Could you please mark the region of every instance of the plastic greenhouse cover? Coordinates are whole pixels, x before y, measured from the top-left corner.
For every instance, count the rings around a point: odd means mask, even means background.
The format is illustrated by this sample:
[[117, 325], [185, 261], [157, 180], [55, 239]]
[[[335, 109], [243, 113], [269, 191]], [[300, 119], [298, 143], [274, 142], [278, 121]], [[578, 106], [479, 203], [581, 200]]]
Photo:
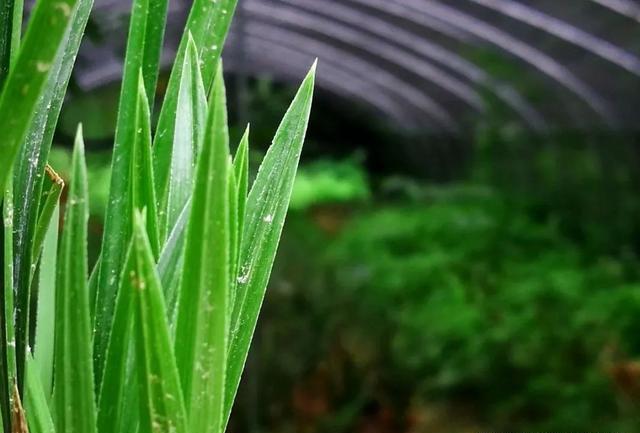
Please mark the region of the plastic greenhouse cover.
[[[640, 3], [634, 0], [240, 0], [234, 27], [224, 52], [227, 69], [254, 75], [267, 74], [281, 81], [297, 81], [315, 57], [319, 57], [318, 86], [337, 97], [363, 104], [381, 116], [405, 128], [427, 129], [437, 133], [459, 134], [475, 119], [496, 104], [509, 111], [527, 128], [539, 132], [554, 128], [638, 129], [637, 109], [640, 105]], [[89, 90], [119, 80], [120, 72], [126, 22], [121, 16], [128, 14], [129, 2], [121, 0], [96, 0], [94, 15], [100, 38], [86, 42], [78, 60], [76, 80], [82, 88]], [[178, 0], [171, 3], [164, 61], [169, 64], [190, 5], [189, 0]]]

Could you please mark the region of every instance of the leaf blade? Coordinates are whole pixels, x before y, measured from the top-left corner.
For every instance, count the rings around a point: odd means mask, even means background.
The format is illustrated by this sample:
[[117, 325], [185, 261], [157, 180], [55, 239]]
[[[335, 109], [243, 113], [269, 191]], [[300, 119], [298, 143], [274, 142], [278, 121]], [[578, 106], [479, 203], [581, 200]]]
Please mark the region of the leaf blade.
[[132, 216], [136, 209], [146, 209], [146, 229], [155, 258], [159, 253], [159, 238], [157, 214], [157, 206], [153, 178], [153, 172], [151, 156], [151, 130], [150, 111], [141, 70], [138, 81], [138, 90], [136, 102], [137, 111], [134, 135], [131, 141], [132, 145], [132, 159], [130, 168]]
[[102, 244], [102, 253], [97, 278], [95, 306], [95, 346], [96, 383], [100, 383], [110, 330], [114, 312], [119, 277], [124, 264], [123, 260], [128, 247], [132, 228], [131, 200], [128, 189], [131, 183], [130, 170], [132, 155], [131, 137], [135, 136], [136, 128], [139, 71], [142, 70], [146, 95], [149, 101], [154, 95], [166, 16], [167, 0], [135, 0], [133, 4], [128, 36], [113, 152], [109, 199], [105, 216], [105, 233]]
[[205, 121], [207, 106], [206, 96], [199, 65], [200, 62], [194, 40], [189, 35], [189, 40], [182, 70], [182, 75], [179, 89], [173, 143], [171, 150], [170, 172], [167, 180], [167, 184], [163, 189], [161, 206], [165, 220], [163, 227], [163, 232], [169, 234], [173, 228], [192, 192], [196, 155], [201, 144]]
[[54, 391], [55, 422], [57, 431], [69, 433], [95, 433], [96, 419], [94, 397], [94, 390], [91, 331], [87, 281], [87, 242], [88, 196], [87, 177], [81, 128], [79, 128], [72, 159], [72, 181], [70, 187], [68, 204], [65, 213], [65, 226], [62, 232], [56, 295], [56, 313]]
[[238, 275], [237, 293], [231, 320], [231, 339], [229, 351], [228, 380], [226, 388], [225, 409], [225, 421], [228, 420], [244, 366], [272, 267], [286, 214], [309, 117], [315, 80], [315, 64], [314, 64], [284, 117], [272, 144], [267, 153], [248, 196]]
[[37, 367], [40, 373], [40, 382], [47, 399], [51, 397], [53, 381], [54, 346], [55, 312], [55, 279], [57, 259], [59, 212], [59, 205], [54, 208], [47, 232], [45, 236], [40, 264], [37, 306], [37, 320], [33, 362]]
[[98, 432], [104, 433], [128, 431], [134, 428], [127, 408], [129, 391], [132, 387], [131, 378], [132, 365], [135, 361], [132, 354], [133, 350], [132, 338], [133, 334], [133, 291], [129, 275], [135, 271], [133, 255], [130, 247], [127, 253], [123, 275], [120, 279], [120, 285], [117, 296], [112, 325], [109, 335], [108, 347], [105, 358], [104, 375], [101, 383], [98, 404], [97, 424]]
[[[76, 9], [81, 0], [61, 0], [56, 2], [44, 1], [37, 2], [31, 16], [22, 46], [3, 88], [0, 98], [0, 128], [5, 131], [3, 139], [0, 143], [0, 167], [10, 167], [31, 126], [31, 121], [38, 107], [39, 99], [44, 92], [46, 83], [52, 72], [52, 65], [72, 24]], [[3, 169], [0, 173], [0, 190], [4, 190], [9, 172]]]
[[[14, 168], [14, 194], [16, 199], [14, 253], [14, 282], [16, 289], [16, 342], [18, 386], [22, 390], [22, 372], [29, 342], [28, 337], [33, 312], [29, 312], [29, 305], [34, 267], [40, 252], [39, 238], [35, 243], [30, 242], [33, 236], [39, 236], [38, 229], [39, 208], [46, 163], [58, 117], [85, 27], [93, 4], [93, 0], [78, 0], [74, 8], [65, 10], [70, 16], [70, 21], [51, 63], [41, 63], [40, 68], [48, 75], [37, 99], [33, 114], [20, 147]], [[22, 48], [27, 50], [27, 40]], [[64, 4], [60, 3], [58, 7], [64, 9]]]
[[39, 369], [35, 361], [32, 357], [28, 356], [26, 364], [26, 379], [25, 410], [28, 424], [31, 433], [55, 433], [55, 427], [53, 422], [52, 415], [47, 400], [47, 396], [39, 375]]
[[179, 378], [170, 338], [163, 297], [150, 244], [145, 232], [145, 225], [141, 215], [137, 212], [134, 233], [134, 246], [135, 274], [131, 275], [135, 304], [135, 316], [137, 335], [137, 367], [140, 389], [141, 433], [186, 433], [186, 416]]
[[208, 433], [219, 433], [222, 429], [222, 421], [228, 330], [228, 316], [227, 312], [229, 268], [228, 205], [228, 184], [229, 152], [226, 107], [222, 70], [220, 67], [214, 86], [203, 146], [198, 162], [187, 232], [184, 263], [175, 341], [176, 354], [189, 422], [189, 431]]
[[173, 117], [177, 109], [178, 89], [189, 37], [191, 35], [197, 47], [202, 67], [202, 74], [205, 90], [210, 88], [215, 77], [219, 62], [221, 53], [238, 0], [220, 0], [213, 2], [209, 0], [194, 0], [186, 25], [186, 29], [180, 43], [173, 68], [171, 72], [164, 101], [158, 121], [157, 132], [154, 142], [154, 170], [156, 174], [156, 190], [159, 196], [162, 196], [169, 174], [171, 147], [173, 143], [175, 124]]

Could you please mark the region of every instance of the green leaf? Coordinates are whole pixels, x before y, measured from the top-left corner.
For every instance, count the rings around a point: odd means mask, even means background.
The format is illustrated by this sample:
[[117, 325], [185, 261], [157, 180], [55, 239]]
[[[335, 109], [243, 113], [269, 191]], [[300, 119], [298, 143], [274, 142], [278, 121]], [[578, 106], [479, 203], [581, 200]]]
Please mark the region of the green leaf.
[[133, 332], [133, 291], [130, 275], [135, 272], [135, 266], [134, 257], [130, 249], [126, 256], [125, 264], [117, 297], [113, 323], [109, 334], [108, 349], [106, 355], [104, 369], [104, 377], [101, 384], [98, 403], [98, 432], [105, 433], [133, 431], [132, 421], [129, 410], [130, 402], [127, 397], [131, 395], [132, 384], [131, 377], [134, 370], [133, 361], [134, 363], [132, 339]]
[[151, 156], [151, 130], [149, 106], [145, 92], [142, 74], [141, 71], [139, 75], [137, 102], [137, 115], [132, 143], [132, 163], [130, 168], [131, 190], [132, 216], [136, 209], [146, 209], [146, 219], [147, 231], [155, 258], [158, 256], [160, 247], [158, 237], [157, 205], [153, 180], [153, 172]]
[[9, 72], [11, 60], [13, 24], [13, 20], [14, 0], [5, 0], [0, 9], [0, 89]]
[[222, 72], [220, 67], [213, 89], [202, 152], [198, 160], [194, 191], [187, 231], [184, 263], [176, 332], [176, 354], [189, 422], [189, 431], [205, 433], [220, 433], [222, 429], [222, 419], [227, 350], [228, 329], [229, 237], [228, 184], [229, 152], [225, 93]]
[[53, 380], [55, 309], [55, 282], [57, 258], [59, 213], [59, 208], [57, 204], [52, 213], [44, 240], [40, 265], [37, 304], [37, 318], [34, 351], [34, 361], [40, 374], [40, 381], [48, 401], [51, 395]]
[[3, 334], [4, 340], [1, 345], [2, 353], [0, 359], [7, 365], [2, 365], [0, 377], [0, 384], [2, 388], [0, 394], [0, 399], [3, 423], [6, 432], [9, 428], [12, 418], [12, 405], [9, 397], [16, 386], [16, 372], [15, 334], [14, 321], [10, 319], [15, 315], [14, 303], [13, 260], [13, 221], [14, 209], [12, 176], [10, 178], [4, 194], [3, 209], [3, 223], [4, 235], [3, 254], [4, 258], [3, 269], [3, 306], [2, 323], [4, 327]]
[[[69, 9], [70, 19], [69, 27], [62, 38], [52, 62], [46, 63], [40, 62], [35, 69], [47, 70], [42, 74], [48, 75], [37, 101], [14, 167], [14, 192], [16, 207], [14, 226], [16, 235], [14, 239], [14, 283], [16, 294], [16, 342], [18, 377], [18, 385], [22, 390], [22, 373], [28, 345], [33, 342], [27, 341], [28, 331], [34, 325], [29, 323], [33, 313], [29, 311], [29, 303], [32, 298], [30, 291], [36, 261], [39, 255], [42, 238], [38, 238], [46, 229], [46, 224], [42, 227], [44, 231], [37, 233], [37, 227], [40, 209], [39, 207], [45, 172], [45, 166], [63, 99], [93, 2], [92, 0], [78, 0], [73, 9]], [[67, 6], [62, 2], [56, 4], [65, 11]], [[28, 48], [26, 39], [23, 50]], [[33, 80], [40, 80], [39, 75]], [[52, 16], [47, 19], [58, 19]], [[34, 235], [36, 240], [32, 242]]]
[[244, 225], [244, 220], [249, 179], [249, 160], [248, 156], [250, 127], [248, 125], [239, 144], [233, 163], [233, 167], [237, 184], [238, 208], [239, 227], [242, 228]]
[[170, 174], [171, 159], [176, 125], [175, 116], [178, 105], [178, 98], [180, 83], [190, 34], [198, 50], [205, 91], [210, 88], [214, 79], [222, 50], [236, 6], [238, 0], [194, 0], [178, 50], [173, 68], [169, 80], [164, 100], [158, 121], [157, 131], [154, 141], [154, 171], [156, 175], [156, 190], [159, 196], [163, 196]]
[[87, 176], [81, 128], [79, 128], [73, 153], [71, 182], [61, 239], [56, 296], [55, 364], [54, 375], [54, 407], [56, 431], [68, 433], [90, 433], [96, 431], [96, 423], [90, 318], [88, 298], [87, 276], [87, 231], [88, 209]]
[[55, 433], [55, 429], [51, 413], [47, 401], [47, 395], [40, 378], [39, 368], [36, 362], [31, 356], [27, 356], [26, 367], [26, 381], [25, 404], [25, 410], [29, 427], [31, 433]]
[[194, 170], [197, 152], [201, 146], [207, 108], [206, 96], [199, 65], [199, 59], [196, 46], [192, 38], [189, 38], [178, 95], [178, 103], [176, 112], [173, 145], [171, 149], [170, 173], [167, 179], [167, 185], [163, 186], [161, 193], [163, 197], [161, 207], [164, 211], [163, 233], [167, 234], [171, 232], [179, 216], [190, 197], [193, 189]]
[[233, 282], [237, 273], [238, 262], [239, 242], [238, 205], [237, 187], [235, 175], [231, 161], [229, 161], [228, 180], [228, 201], [229, 221], [228, 225], [229, 229], [229, 264], [228, 268], [229, 272], [229, 293], [227, 305], [229, 315], [231, 314], [231, 310], [235, 296], [235, 285]]
[[231, 225], [236, 230], [232, 230], [233, 240], [232, 244], [231, 265], [230, 295], [229, 308], [232, 309], [235, 302], [237, 281], [237, 275], [239, 259], [240, 247], [242, 241], [248, 186], [248, 174], [249, 170], [248, 158], [249, 136], [250, 129], [248, 125], [238, 147], [233, 163], [233, 168], [235, 187], [231, 194], [230, 203], [232, 211], [231, 220], [235, 220]]
[[90, 309], [92, 325], [95, 324], [95, 306], [97, 293], [98, 277], [101, 260], [101, 255], [99, 255], [90, 274], [88, 284], [89, 289]]
[[130, 241], [132, 223], [131, 204], [128, 192], [132, 182], [130, 170], [133, 147], [132, 141], [136, 134], [139, 109], [138, 102], [139, 73], [141, 69], [145, 85], [147, 100], [152, 100], [155, 90], [166, 15], [167, 0], [134, 0], [132, 9], [119, 105], [112, 164], [109, 200], [106, 210], [102, 252], [98, 276], [95, 309], [95, 331], [94, 345], [95, 349], [96, 383], [100, 382], [108, 338], [108, 333], [111, 328], [119, 276], [122, 269], [124, 257]]
[[15, 61], [19, 48], [21, 35], [23, 16], [23, 9], [24, 5], [23, 0], [5, 0], [1, 9], [0, 7], [0, 90], [8, 74], [10, 68]]
[[187, 201], [166, 242], [158, 262], [157, 268], [161, 283], [161, 287], [163, 287], [167, 311], [166, 312], [172, 337], [174, 335], [177, 309], [180, 291], [181, 273], [175, 270], [182, 269], [184, 261], [184, 248], [186, 227], [190, 209], [190, 201]]
[[64, 187], [64, 182], [52, 168], [47, 165], [45, 171], [50, 181], [50, 184], [43, 194], [44, 200], [40, 210], [34, 235], [31, 248], [32, 254], [32, 263], [36, 263], [37, 259], [40, 254], [45, 237], [50, 227], [54, 211], [58, 207], [61, 194]]
[[141, 433], [186, 433], [186, 416], [176, 363], [171, 344], [165, 310], [164, 300], [149, 241], [146, 235], [142, 216], [136, 212], [136, 222], [134, 230], [134, 272], [129, 276], [135, 299], [135, 309], [138, 382], [141, 390], [140, 403], [141, 420], [140, 429]]
[[[3, 138], [0, 144], [0, 167], [10, 167], [21, 145], [26, 138], [32, 124], [32, 120], [39, 107], [40, 99], [47, 89], [46, 85], [53, 71], [52, 65], [63, 46], [76, 14], [76, 9], [82, 0], [70, 0], [48, 1], [41, 0], [37, 2], [33, 10], [22, 46], [3, 88], [0, 98], [0, 128], [3, 132]], [[9, 170], [1, 170], [0, 175], [0, 190], [4, 190]]]
[[225, 404], [225, 423], [228, 419], [240, 380], [272, 267], [285, 218], [308, 122], [312, 100], [315, 76], [315, 63], [288, 110], [262, 163], [248, 197], [243, 237], [240, 252], [240, 264], [237, 280], [237, 293], [231, 321], [231, 336]]

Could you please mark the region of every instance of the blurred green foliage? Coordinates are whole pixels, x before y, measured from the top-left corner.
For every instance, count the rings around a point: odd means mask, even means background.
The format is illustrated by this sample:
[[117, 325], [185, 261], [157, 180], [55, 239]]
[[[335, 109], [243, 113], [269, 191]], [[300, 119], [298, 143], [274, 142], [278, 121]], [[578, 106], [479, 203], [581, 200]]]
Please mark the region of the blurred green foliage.
[[[297, 382], [327, 360], [337, 343], [343, 352], [342, 363], [349, 366], [351, 387], [332, 396], [330, 413], [337, 414], [354, 402], [383, 397], [400, 412], [415, 400], [472, 406], [475, 419], [492, 429], [528, 429], [562, 431], [611, 430], [631, 431], [640, 427], [633, 412], [625, 413], [625, 406], [636, 404], [618, 388], [611, 371], [614, 367], [640, 353], [640, 287], [637, 261], [586, 255], [579, 245], [563, 236], [557, 225], [538, 223], [491, 188], [463, 187], [430, 188], [421, 202], [403, 202], [365, 207], [355, 214], [337, 237], [328, 237], [299, 215], [289, 227], [271, 301], [267, 302], [268, 328], [262, 335], [264, 374], [292, 375]], [[288, 364], [283, 365], [282, 347], [287, 347]], [[317, 425], [327, 425], [329, 415]], [[352, 424], [361, 412], [355, 411]]]
[[387, 372], [384, 381], [397, 388], [401, 384], [408, 393], [416, 389], [427, 398], [473, 400], [481, 417], [495, 428], [531, 428], [567, 431], [611, 427], [617, 416], [615, 395], [602, 358], [609, 346], [625, 344], [624, 350], [637, 353], [639, 341], [636, 331], [640, 325], [640, 284], [627, 284], [625, 264], [615, 260], [586, 258], [578, 248], [560, 237], [556, 228], [537, 224], [524, 215], [510, 212], [498, 196], [491, 194], [464, 200], [441, 198], [428, 205], [396, 206], [371, 212], [353, 221], [332, 252], [332, 261], [339, 265], [336, 275], [338, 295], [351, 300], [342, 329], [353, 327], [360, 338], [373, 339], [377, 353], [371, 361], [375, 370]]
[[359, 163], [357, 156], [352, 158], [338, 161], [330, 160], [317, 160], [305, 165], [299, 171], [295, 183], [290, 205], [290, 209], [306, 209], [317, 205], [329, 203], [351, 203], [361, 201], [365, 201], [370, 198], [371, 194], [366, 174]]

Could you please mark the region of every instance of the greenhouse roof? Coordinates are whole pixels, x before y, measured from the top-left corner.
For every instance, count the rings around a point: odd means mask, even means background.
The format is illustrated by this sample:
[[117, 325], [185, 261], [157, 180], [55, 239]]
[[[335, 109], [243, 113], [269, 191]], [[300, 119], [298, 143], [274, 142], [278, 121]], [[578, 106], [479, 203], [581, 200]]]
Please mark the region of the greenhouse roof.
[[[633, 0], [240, 0], [236, 19], [224, 55], [227, 69], [252, 75], [268, 74], [278, 80], [298, 82], [315, 57], [319, 57], [318, 84], [321, 89], [346, 100], [356, 100], [403, 127], [455, 134], [465, 131], [478, 116], [493, 110], [509, 111], [531, 130], [541, 132], [554, 128], [607, 129], [638, 129], [638, 108], [640, 104], [640, 3]], [[79, 59], [77, 81], [84, 89], [94, 88], [116, 80], [120, 77], [122, 41], [111, 41], [109, 36], [106, 43], [87, 42]], [[101, 34], [120, 38], [127, 25], [121, 16], [128, 12], [129, 2], [118, 0], [97, 0], [94, 14]], [[170, 63], [190, 2], [180, 0], [171, 4], [167, 37], [166, 64]]]

